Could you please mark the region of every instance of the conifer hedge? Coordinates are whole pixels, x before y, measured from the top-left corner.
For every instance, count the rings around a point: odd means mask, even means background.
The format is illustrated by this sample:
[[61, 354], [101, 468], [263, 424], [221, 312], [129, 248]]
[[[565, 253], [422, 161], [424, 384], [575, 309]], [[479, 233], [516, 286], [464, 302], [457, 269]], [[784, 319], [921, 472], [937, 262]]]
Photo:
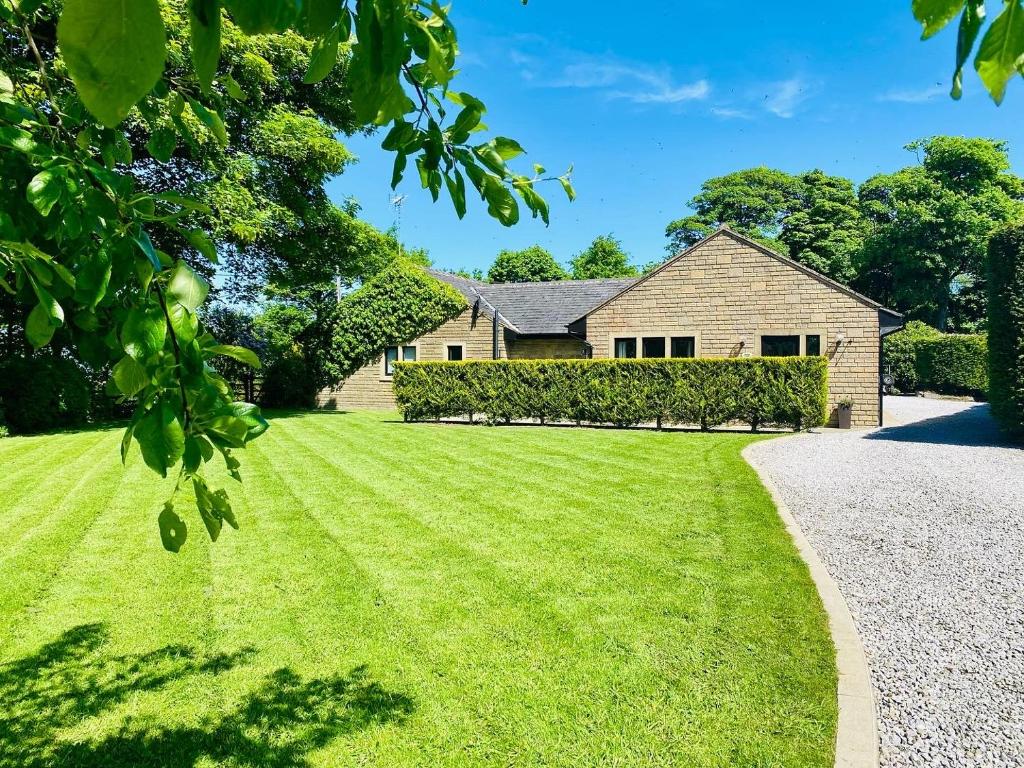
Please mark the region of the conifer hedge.
[[988, 355], [985, 335], [945, 334], [936, 338], [920, 340], [916, 346], [916, 365], [921, 388], [945, 394], [957, 394], [984, 397], [988, 390]]
[[534, 419], [543, 421], [606, 424], [628, 426], [642, 423], [699, 425], [704, 430], [726, 423], [743, 422], [755, 430], [763, 426], [786, 426], [798, 429], [822, 425], [827, 419], [827, 360], [822, 357], [715, 359], [555, 360], [475, 360], [455, 362], [396, 363], [393, 384], [396, 400], [407, 421], [481, 415], [489, 423]]
[[990, 240], [988, 259], [988, 282], [990, 381], [989, 396], [993, 414], [1007, 434], [1024, 440], [1024, 222], [1019, 222], [999, 230]]

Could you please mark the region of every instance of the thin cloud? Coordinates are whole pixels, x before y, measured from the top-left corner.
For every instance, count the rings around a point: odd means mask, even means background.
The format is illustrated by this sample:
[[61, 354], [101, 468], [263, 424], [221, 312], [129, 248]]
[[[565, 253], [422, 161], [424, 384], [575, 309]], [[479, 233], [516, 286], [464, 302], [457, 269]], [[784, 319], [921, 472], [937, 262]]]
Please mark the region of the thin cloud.
[[772, 85], [773, 90], [764, 96], [764, 107], [773, 114], [781, 118], [792, 118], [798, 106], [810, 96], [807, 83], [801, 77], [795, 77], [790, 79], [778, 82]]
[[893, 90], [879, 97], [880, 101], [913, 104], [926, 103], [946, 94], [947, 88], [941, 84], [937, 84], [928, 88], [901, 90]]
[[752, 118], [751, 114], [746, 110], [730, 107], [711, 107], [711, 113], [716, 116], [725, 119], [738, 119], [747, 120]]
[[678, 80], [669, 68], [648, 66], [640, 63], [596, 57], [579, 51], [562, 49], [546, 44], [542, 55], [535, 55], [530, 49], [520, 45], [512, 49], [511, 59], [523, 80], [548, 87], [598, 91], [609, 99], [620, 99], [639, 104], [678, 104], [706, 99], [713, 89], [707, 79], [688, 81]]

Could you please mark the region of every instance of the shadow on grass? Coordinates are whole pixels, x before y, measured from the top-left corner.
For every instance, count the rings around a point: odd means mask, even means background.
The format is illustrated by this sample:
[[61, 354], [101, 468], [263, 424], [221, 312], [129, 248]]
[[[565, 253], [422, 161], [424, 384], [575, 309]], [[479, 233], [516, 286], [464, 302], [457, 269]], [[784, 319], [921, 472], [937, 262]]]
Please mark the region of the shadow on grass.
[[342, 735], [392, 721], [400, 721], [415, 709], [411, 698], [387, 690], [369, 679], [366, 667], [356, 667], [346, 675], [306, 680], [286, 667], [266, 675], [232, 708], [219, 711], [211, 707], [199, 724], [135, 727], [127, 716], [117, 731], [89, 741], [63, 740], [61, 732], [136, 697], [195, 676], [215, 676], [244, 664], [255, 653], [251, 648], [228, 654], [202, 655], [185, 646], [168, 646], [149, 653], [117, 656], [106, 652], [107, 636], [102, 624], [88, 624], [73, 628], [35, 653], [0, 667], [0, 768], [38, 768], [60, 766], [119, 768], [129, 766], [191, 767], [201, 762], [223, 762], [233, 766], [278, 768], [309, 765], [305, 755]]

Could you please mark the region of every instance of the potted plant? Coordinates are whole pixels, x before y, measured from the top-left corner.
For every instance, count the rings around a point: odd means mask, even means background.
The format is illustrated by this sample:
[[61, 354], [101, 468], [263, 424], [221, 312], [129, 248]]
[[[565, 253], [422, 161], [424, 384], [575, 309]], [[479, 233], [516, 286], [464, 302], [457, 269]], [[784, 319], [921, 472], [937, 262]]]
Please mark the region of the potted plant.
[[838, 416], [838, 427], [841, 429], [851, 429], [853, 400], [849, 398], [839, 399], [837, 412]]

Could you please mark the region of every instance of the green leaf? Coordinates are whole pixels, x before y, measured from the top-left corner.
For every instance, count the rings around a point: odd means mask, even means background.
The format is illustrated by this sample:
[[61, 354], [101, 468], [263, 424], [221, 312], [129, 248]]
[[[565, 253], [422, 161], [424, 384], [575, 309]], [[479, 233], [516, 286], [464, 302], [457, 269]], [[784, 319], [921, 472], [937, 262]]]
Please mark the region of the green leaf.
[[60, 197], [65, 186], [66, 176], [57, 170], [50, 169], [42, 171], [34, 176], [29, 183], [26, 192], [27, 199], [39, 212], [43, 216], [47, 216]]
[[257, 438], [269, 429], [269, 423], [264, 419], [258, 406], [252, 404], [238, 401], [231, 404], [231, 409], [234, 415], [245, 423], [247, 427], [246, 442]]
[[209, 348], [210, 352], [216, 355], [223, 355], [237, 360], [255, 369], [261, 368], [261, 363], [257, 355], [252, 351], [244, 347], [233, 345], [216, 345]]
[[149, 305], [131, 309], [122, 326], [121, 333], [122, 345], [126, 353], [137, 360], [142, 360], [163, 349], [166, 336], [166, 325], [163, 313], [159, 306]]
[[207, 260], [214, 264], [218, 264], [218, 257], [216, 247], [211, 238], [202, 229], [188, 229], [181, 232], [186, 238], [191, 246], [201, 253]]
[[570, 202], [574, 201], [576, 197], [576, 194], [573, 186], [570, 180], [566, 175], [558, 179], [561, 184], [566, 195]]
[[1008, 82], [1024, 65], [1024, 8], [1021, 4], [1021, 0], [1006, 0], [1002, 11], [991, 24], [982, 41], [975, 62], [975, 68], [996, 104], [1001, 104]]
[[160, 128], [152, 133], [146, 145], [147, 150], [152, 157], [161, 163], [165, 163], [172, 157], [177, 145], [177, 134], [169, 128]]
[[923, 26], [923, 32], [922, 39], [927, 39], [943, 28], [954, 18], [959, 14], [964, 5], [964, 0], [912, 0], [912, 10], [915, 17]]
[[196, 274], [186, 262], [179, 260], [169, 281], [167, 290], [168, 296], [172, 298], [193, 313], [205, 300], [210, 286], [203, 278]]
[[318, 38], [326, 35], [339, 20], [341, 12], [341, 0], [305, 0], [302, 8], [299, 27], [302, 32], [311, 38]]
[[208, 95], [219, 63], [221, 42], [221, 14], [219, 0], [189, 0], [189, 17], [193, 65], [203, 93]]
[[198, 334], [198, 318], [191, 312], [179, 303], [174, 303], [167, 308], [171, 326], [179, 343], [183, 345], [188, 344], [195, 339]]
[[112, 378], [119, 391], [126, 396], [131, 397], [144, 389], [150, 382], [150, 378], [145, 368], [130, 356], [125, 356], [112, 369]]
[[465, 216], [466, 210], [466, 196], [465, 181], [460, 171], [456, 168], [454, 171], [454, 180], [450, 174], [445, 174], [445, 182], [454, 205], [457, 215], [461, 219]]
[[230, 75], [226, 75], [221, 79], [230, 97], [238, 101], [246, 101], [248, 97], [236, 80]]
[[339, 38], [337, 29], [332, 29], [328, 34], [316, 41], [312, 51], [309, 65], [302, 82], [308, 84], [318, 83], [329, 75], [336, 63], [337, 59]]
[[396, 155], [394, 163], [391, 184], [392, 189], [396, 189], [402, 178], [407, 164], [407, 155], [400, 153]]
[[215, 111], [209, 109], [195, 99], [189, 98], [188, 102], [193, 112], [197, 117], [211, 132], [221, 146], [227, 146], [228, 142], [228, 138], [225, 125], [219, 114]]
[[158, 0], [124, 0], [112, 3], [107, 0], [66, 0], [58, 26], [57, 37], [62, 55], [83, 103], [101, 123], [112, 128], [119, 124], [138, 101], [151, 91], [163, 73], [166, 54], [166, 38]]
[[162, 543], [165, 549], [176, 554], [184, 544], [187, 537], [187, 527], [185, 523], [174, 511], [172, 502], [168, 501], [165, 505], [158, 518], [158, 522]]
[[26, 336], [33, 348], [38, 349], [49, 343], [56, 329], [57, 325], [51, 322], [50, 314], [44, 304], [37, 304], [31, 311], [27, 319], [25, 328]]
[[226, 0], [225, 4], [233, 20], [248, 35], [284, 32], [295, 20], [299, 4], [294, 0]]
[[146, 257], [156, 272], [162, 270], [163, 265], [156, 251], [148, 234], [144, 231], [140, 230], [137, 234], [133, 235], [133, 240]]
[[222, 522], [219, 510], [215, 509], [211, 492], [202, 477], [193, 477], [192, 481], [199, 513], [208, 531], [211, 541], [216, 541], [222, 528]]
[[492, 141], [497, 152], [503, 160], [507, 161], [525, 153], [525, 150], [521, 147], [519, 143], [512, 139], [498, 136]]
[[974, 46], [986, 15], [985, 0], [967, 0], [967, 5], [961, 18], [958, 34], [956, 64], [951, 91], [951, 97], [958, 100], [962, 95], [963, 68]]
[[166, 478], [168, 468], [177, 463], [184, 453], [184, 432], [180, 421], [172, 409], [164, 402], [160, 401], [140, 419], [134, 430], [134, 437], [139, 442], [145, 464]]
[[79, 265], [74, 297], [76, 302], [95, 308], [106, 294], [112, 274], [112, 267], [111, 256], [104, 248], [83, 258]]

